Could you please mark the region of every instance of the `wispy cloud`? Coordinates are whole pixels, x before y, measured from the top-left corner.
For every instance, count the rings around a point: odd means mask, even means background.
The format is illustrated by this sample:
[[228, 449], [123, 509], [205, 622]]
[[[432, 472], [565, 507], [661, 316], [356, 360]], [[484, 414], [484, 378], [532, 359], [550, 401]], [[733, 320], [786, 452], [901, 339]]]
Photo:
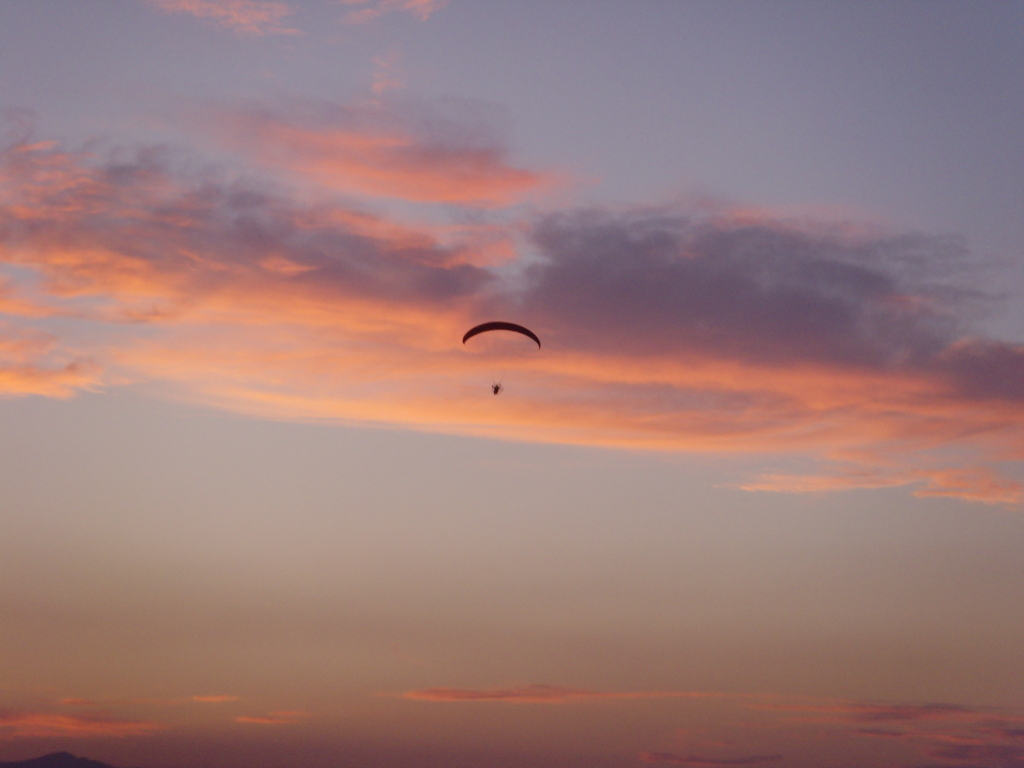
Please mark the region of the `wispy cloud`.
[[[308, 100], [294, 100], [276, 107], [252, 104], [229, 110], [218, 108], [201, 123], [233, 149], [246, 153], [254, 164], [284, 170], [326, 188], [358, 195], [393, 198], [405, 201], [457, 204], [469, 208], [494, 208], [518, 202], [552, 183], [554, 176], [517, 168], [507, 163], [507, 148], [493, 129], [490, 110], [471, 102], [450, 101], [440, 105], [375, 103], [348, 105]], [[380, 59], [373, 90], [380, 96], [396, 86], [394, 58]]]
[[[244, 150], [263, 157], [273, 182], [222, 171], [198, 173], [191, 159], [160, 148], [81, 153], [23, 136], [0, 152], [0, 274], [7, 275], [0, 306], [0, 387], [4, 393], [66, 396], [76, 389], [131, 380], [174, 395], [261, 416], [374, 423], [504, 438], [725, 453], [756, 452], [816, 458], [822, 471], [800, 476], [772, 473], [744, 484], [749, 490], [812, 491], [909, 485], [919, 494], [1007, 504], [1021, 501], [1021, 483], [999, 474], [999, 464], [1024, 457], [1024, 345], [973, 335], [965, 320], [979, 299], [956, 272], [966, 255], [956, 238], [893, 234], [806, 221], [672, 208], [568, 210], [520, 217], [506, 208], [550, 176], [514, 168], [479, 114], [463, 127], [453, 114], [384, 103], [360, 106], [307, 104], [227, 110], [222, 129]], [[472, 323], [498, 317], [524, 322], [543, 336], [543, 353], [510, 360], [507, 397], [489, 397], [492, 363], [461, 348], [461, 335]], [[366, 196], [387, 197], [404, 204], [445, 204], [473, 226], [418, 222], [368, 211]], [[316, 183], [293, 195], [276, 174], [283, 170]], [[338, 189], [360, 198], [339, 202]]]
[[669, 752], [641, 752], [640, 756], [641, 760], [648, 763], [696, 766], [742, 766], [759, 765], [777, 762], [783, 759], [783, 755], [779, 754], [759, 755], [753, 755], [729, 758], [717, 758], [687, 754], [680, 754]]
[[0, 396], [13, 396], [36, 395], [59, 398], [71, 397], [77, 390], [95, 388], [99, 383], [99, 367], [87, 358], [67, 349], [61, 349], [56, 336], [37, 329], [26, 328], [0, 320]]
[[[765, 695], [744, 697], [740, 707], [769, 716], [758, 718], [756, 729], [762, 750], [749, 749], [750, 723], [739, 724], [736, 731], [749, 746], [742, 752], [733, 740], [710, 742], [681, 748], [677, 746], [642, 752], [639, 756], [644, 762], [699, 766], [761, 765], [784, 760], [783, 751], [799, 751], [801, 742], [810, 741], [819, 742], [824, 736], [837, 744], [856, 744], [860, 739], [873, 741], [871, 765], [906, 766], [908, 750], [930, 760], [974, 761], [970, 765], [988, 768], [1017, 768], [1024, 755], [1024, 719], [1019, 712], [995, 708], [980, 708], [948, 703], [908, 703], [874, 702]], [[691, 735], [683, 732], [674, 735], [689, 743]]]
[[190, 697], [193, 702], [204, 703], [227, 703], [241, 700], [239, 696], [229, 695], [198, 695]]
[[155, 722], [120, 720], [97, 717], [82, 717], [51, 713], [0, 711], [0, 740], [31, 738], [73, 737], [78, 738], [123, 737], [144, 735], [161, 729], [165, 726]]
[[1019, 768], [1024, 765], [1024, 747], [1012, 744], [965, 744], [944, 746], [929, 750], [929, 756], [940, 759], [963, 761], [967, 760], [978, 761], [995, 761], [999, 768]]
[[872, 469], [850, 468], [833, 475], [765, 475], [739, 485], [743, 490], [791, 493], [812, 493], [916, 485], [913, 495], [920, 497], [949, 497], [990, 504], [1017, 504], [1024, 500], [1024, 484], [1001, 477], [988, 467], [976, 467], [921, 470], [902, 468]]
[[[925, 492], [998, 502], [1018, 501], [1022, 487], [974, 466], [949, 474], [947, 468], [914, 466], [897, 458], [908, 449], [919, 453], [982, 444], [1007, 459], [1021, 457], [1021, 422], [1013, 413], [1024, 396], [1023, 377], [1006, 374], [1024, 362], [1024, 346], [971, 336], [961, 324], [959, 312], [976, 297], [954, 283], [926, 278], [929, 266], [940, 275], [962, 258], [962, 245], [948, 238], [845, 231], [812, 222], [734, 220], [669, 210], [614, 213], [601, 210], [548, 216], [533, 233], [548, 259], [534, 268], [529, 307], [574, 348], [577, 364], [603, 370], [609, 385], [647, 385], [646, 405], [664, 404], [649, 416], [669, 430], [672, 411], [689, 419], [688, 433], [724, 447], [735, 441], [753, 447], [765, 436], [780, 450], [811, 444], [828, 445], [841, 473], [824, 479], [772, 477], [747, 487], [778, 490], [821, 490], [831, 487], [871, 487], [924, 482]], [[632, 410], [631, 403], [616, 400], [606, 408]], [[614, 350], [616, 359], [610, 366], [598, 361]]]
[[146, 0], [160, 9], [170, 13], [189, 14], [236, 33], [259, 36], [275, 34], [298, 34], [298, 30], [282, 26], [281, 21], [295, 11], [288, 3], [263, 0]]
[[944, 760], [975, 761], [980, 765], [1002, 768], [1017, 768], [1024, 763], [1024, 718], [1020, 713], [994, 708], [980, 708], [943, 703], [923, 704], [868, 703], [851, 701], [790, 703], [779, 702], [756, 704], [758, 708], [803, 715], [790, 722], [847, 727], [855, 736], [901, 742], [913, 746], [928, 758]]
[[413, 700], [435, 702], [502, 702], [532, 704], [561, 704], [590, 701], [605, 700], [668, 698], [714, 696], [695, 692], [659, 691], [633, 691], [619, 692], [578, 689], [546, 684], [533, 684], [522, 686], [488, 689], [429, 688], [405, 692], [400, 697]]
[[274, 711], [265, 715], [257, 716], [240, 716], [235, 718], [236, 722], [249, 724], [270, 725], [280, 725], [295, 724], [303, 721], [311, 716], [309, 713], [301, 711]]
[[924, 704], [876, 703], [851, 701], [828, 701], [830, 702], [772, 703], [757, 704], [758, 708], [777, 711], [809, 714], [817, 722], [863, 723], [941, 721], [954, 720], [975, 722], [993, 717], [990, 712], [960, 705], [940, 703]]
[[[475, 689], [442, 687], [412, 690], [401, 694], [401, 698], [428, 703], [455, 704], [463, 703], [541, 705], [562, 705], [621, 700], [714, 700], [725, 707], [716, 722], [719, 735], [734, 717], [736, 738], [695, 738], [693, 731], [675, 731], [669, 738], [676, 743], [638, 753], [641, 760], [653, 764], [701, 766], [747, 766], [772, 764], [785, 760], [784, 752], [806, 741], [819, 741], [825, 736], [839, 743], [856, 743], [859, 739], [892, 744], [877, 751], [875, 765], [904, 765], [908, 749], [932, 760], [972, 760], [987, 768], [1019, 768], [1015, 761], [1024, 758], [1024, 715], [1011, 710], [944, 703], [892, 703], [734, 692], [674, 691], [602, 691], [544, 684]], [[761, 749], [751, 749], [751, 738], [755, 730]], [[884, 752], [891, 751], [894, 758], [888, 762]], [[748, 718], [756, 711], [756, 725]]]
[[378, 56], [373, 58], [374, 70], [371, 91], [375, 96], [380, 96], [391, 91], [401, 89], [404, 84], [401, 76], [399, 55], [395, 50], [386, 55]]
[[342, 17], [346, 23], [356, 24], [367, 23], [387, 14], [398, 11], [404, 11], [423, 21], [448, 4], [448, 0], [339, 0], [340, 5], [353, 8]]

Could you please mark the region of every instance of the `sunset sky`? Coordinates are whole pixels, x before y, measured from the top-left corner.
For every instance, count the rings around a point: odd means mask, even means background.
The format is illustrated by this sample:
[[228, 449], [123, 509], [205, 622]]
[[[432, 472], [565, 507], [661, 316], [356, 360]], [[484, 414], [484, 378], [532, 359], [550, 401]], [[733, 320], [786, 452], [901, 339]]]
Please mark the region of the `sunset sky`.
[[[641, 768], [645, 765], [827, 768], [1024, 768], [1024, 0], [881, 2], [622, 0], [0, 0], [0, 763], [65, 750], [126, 768]], [[488, 319], [523, 323], [540, 336], [540, 350], [501, 333], [460, 343], [465, 330]]]

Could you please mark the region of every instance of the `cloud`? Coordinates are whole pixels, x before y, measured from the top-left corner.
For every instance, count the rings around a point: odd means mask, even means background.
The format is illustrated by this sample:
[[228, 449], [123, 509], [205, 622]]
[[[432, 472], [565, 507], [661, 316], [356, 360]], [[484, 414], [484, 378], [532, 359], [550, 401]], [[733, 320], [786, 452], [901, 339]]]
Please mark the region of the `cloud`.
[[660, 691], [620, 692], [595, 691], [543, 684], [533, 684], [524, 686], [494, 689], [477, 689], [433, 688], [409, 691], [401, 694], [402, 698], [421, 701], [440, 702], [503, 702], [533, 704], [560, 704], [599, 700], [668, 698], [713, 696], [715, 694], [706, 694], [691, 692]]
[[385, 56], [378, 56], [373, 59], [374, 66], [373, 81], [371, 87], [371, 92], [378, 97], [390, 91], [401, 89], [404, 85], [400, 69], [400, 62], [398, 53], [394, 51]]
[[[1017, 502], [1023, 487], [976, 466], [924, 468], [896, 460], [901, 448], [923, 452], [984, 443], [1007, 458], [1021, 456], [1020, 419], [1014, 414], [1024, 396], [1024, 378], [1015, 373], [1024, 360], [1024, 346], [969, 337], [960, 318], [978, 297], [953, 281], [926, 277], [929, 265], [940, 277], [964, 257], [961, 244], [950, 238], [851, 232], [812, 222], [735, 219], [662, 209], [615, 212], [598, 210], [548, 215], [534, 230], [534, 239], [546, 258], [530, 270], [532, 281], [525, 297], [530, 313], [576, 353], [576, 362], [604, 372], [606, 391], [648, 389], [643, 403], [615, 398], [601, 405], [695, 437], [701, 432], [709, 444], [754, 446], [769, 435], [778, 451], [808, 443], [830, 444], [841, 472], [812, 477], [767, 476], [745, 488], [800, 491], [926, 483], [922, 495], [946, 495], [992, 502]], [[688, 416], [689, 430], [669, 415]]]
[[914, 496], [925, 497], [949, 497], [986, 503], [1019, 504], [1024, 498], [1024, 485], [1018, 482], [1001, 478], [993, 470], [983, 467], [970, 467], [922, 471], [920, 475], [927, 479], [927, 485], [914, 491]]
[[[192, 153], [153, 148], [76, 151], [21, 135], [0, 152], [0, 385], [4, 393], [67, 396], [79, 389], [133, 381], [159, 393], [263, 417], [391, 425], [467, 435], [648, 449], [808, 457], [818, 471], [801, 475], [766, 473], [743, 484], [746, 489], [799, 492], [908, 485], [918, 494], [1009, 505], [1021, 502], [1022, 485], [999, 470], [1024, 456], [1024, 346], [974, 335], [965, 321], [981, 300], [961, 274], [966, 254], [957, 238], [894, 234], [822, 223], [673, 207], [576, 210], [520, 215], [507, 208], [549, 176], [513, 168], [481, 113], [390, 104], [351, 106], [301, 103], [294, 108], [253, 106], [226, 110], [222, 130], [244, 150], [264, 159], [266, 179], [224, 168], [203, 170]], [[515, 319], [541, 334], [544, 352], [506, 359], [506, 396], [489, 396], [496, 359], [462, 348], [460, 335], [476, 321]], [[371, 212], [366, 196], [414, 205], [444, 202], [456, 222]], [[316, 181], [295, 193], [296, 178]], [[362, 197], [339, 200], [337, 190]]]
[[[758, 709], [806, 713], [811, 716], [805, 720], [788, 721], [792, 724], [801, 722], [819, 727], [824, 724], [852, 728], [851, 733], [857, 736], [902, 742], [914, 746], [925, 756], [942, 760], [979, 761], [1004, 768], [1024, 765], [1024, 748], [1021, 744], [1023, 716], [1016, 712], [992, 708], [980, 708], [942, 703], [918, 704], [869, 703], [849, 701], [787, 703], [772, 702], [755, 705]], [[888, 727], [862, 727], [865, 723]]]
[[[744, 718], [733, 725], [746, 741], [756, 731], [761, 747], [757, 750], [748, 748], [738, 755], [718, 754], [727, 749], [737, 753], [740, 739], [706, 740], [691, 744], [640, 752], [643, 762], [699, 766], [760, 765], [784, 760], [780, 745], [799, 749], [802, 742], [820, 743], [823, 738], [833, 743], [851, 745], [863, 755], [869, 747], [874, 764], [909, 766], [906, 761], [907, 751], [915, 751], [926, 760], [972, 761], [969, 765], [990, 768], [1019, 768], [1024, 761], [1024, 717], [1017, 711], [991, 707], [985, 708], [946, 703], [908, 703], [876, 702], [767, 695], [717, 694], [721, 699], [731, 699], [740, 705], [740, 710], [756, 710], [760, 713], [754, 724]], [[673, 736], [691, 743], [693, 731], [678, 731]], [[872, 745], [854, 744], [858, 739], [872, 740]], [[719, 733], [725, 720], [719, 719], [715, 730]]]
[[343, 16], [343, 21], [352, 24], [358, 24], [367, 23], [387, 14], [397, 11], [406, 11], [421, 21], [425, 21], [437, 11], [447, 5], [448, 0], [339, 0], [341, 5], [354, 8]]
[[839, 701], [822, 703], [769, 703], [758, 705], [759, 709], [812, 713], [818, 722], [825, 722], [829, 721], [858, 723], [869, 722], [914, 722], [956, 719], [973, 721], [982, 718], [992, 717], [990, 713], [964, 706], [944, 703], [920, 704], [871, 703], [851, 701]]
[[78, 390], [95, 388], [98, 384], [98, 367], [85, 357], [77, 356], [71, 350], [60, 350], [57, 338], [51, 334], [36, 329], [24, 328], [0, 320], [0, 397], [34, 395], [58, 398], [68, 398]]
[[898, 731], [892, 731], [883, 729], [861, 728], [856, 731], [857, 735], [898, 740], [910, 737], [906, 732]]
[[168, 13], [189, 14], [236, 33], [260, 36], [275, 34], [298, 34], [298, 30], [281, 26], [281, 21], [287, 16], [293, 13], [293, 8], [286, 3], [261, 0], [147, 0], [152, 4]]
[[[228, 110], [217, 108], [201, 122], [230, 147], [247, 154], [255, 164], [282, 169], [325, 188], [353, 194], [416, 202], [456, 204], [470, 208], [493, 208], [514, 204], [552, 183], [554, 177], [511, 166], [506, 161], [507, 150], [493, 127], [493, 111], [473, 102], [449, 100], [435, 105], [375, 102], [356, 106], [308, 100], [293, 100], [275, 107], [252, 104]], [[374, 89], [378, 96], [396, 87], [394, 59], [380, 59]]]
[[83, 717], [46, 713], [0, 711], [0, 740], [64, 737], [89, 738], [111, 737], [118, 738], [145, 735], [165, 727], [155, 722], [118, 720], [96, 717]]
[[[571, 704], [605, 700], [694, 699], [716, 699], [728, 706], [719, 711], [716, 730], [719, 734], [728, 717], [755, 710], [759, 712], [755, 725], [745, 716], [734, 724], [747, 741], [756, 727], [761, 749], [738, 748], [742, 740], [718, 737], [693, 743], [693, 732], [675, 731], [674, 738], [683, 738], [691, 744], [640, 752], [639, 757], [643, 762], [695, 766], [735, 766], [771, 764], [785, 760], [780, 746], [828, 738], [846, 743], [853, 739], [872, 739], [878, 764], [897, 765], [910, 749], [929, 759], [978, 761], [990, 768], [1018, 768], [1015, 761], [1024, 757], [1024, 717], [1015, 711], [944, 703], [910, 703], [870, 702], [763, 694], [669, 691], [606, 692], [552, 685], [525, 685], [485, 689], [431, 688], [403, 692], [400, 697], [420, 702], [459, 703]], [[891, 750], [895, 761], [884, 762], [885, 752]]]
[[739, 484], [743, 490], [791, 493], [808, 493], [893, 487], [924, 483], [913, 491], [913, 495], [919, 497], [948, 497], [989, 504], [1015, 505], [1024, 500], [1024, 484], [1003, 478], [990, 469], [983, 467], [967, 467], [930, 470], [914, 470], [902, 469], [883, 471], [853, 468], [834, 475], [762, 475], [757, 479]]
[[668, 752], [641, 752], [640, 759], [648, 763], [683, 765], [694, 766], [739, 766], [758, 765], [776, 762], [783, 759], [781, 754], [754, 755], [731, 758], [715, 758], [692, 755], [685, 755]]
[[199, 696], [192, 696], [191, 699], [193, 702], [204, 703], [224, 703], [238, 701], [242, 697], [230, 695], [201, 695]]
[[998, 760], [1003, 765], [1019, 765], [1024, 764], [1024, 748], [1016, 745], [989, 743], [991, 744], [964, 744], [943, 746], [929, 751], [930, 756], [937, 758], [949, 760]]
[[293, 724], [298, 723], [311, 716], [309, 713], [301, 711], [275, 711], [262, 716], [240, 716], [235, 718], [236, 722], [250, 724], [275, 725]]

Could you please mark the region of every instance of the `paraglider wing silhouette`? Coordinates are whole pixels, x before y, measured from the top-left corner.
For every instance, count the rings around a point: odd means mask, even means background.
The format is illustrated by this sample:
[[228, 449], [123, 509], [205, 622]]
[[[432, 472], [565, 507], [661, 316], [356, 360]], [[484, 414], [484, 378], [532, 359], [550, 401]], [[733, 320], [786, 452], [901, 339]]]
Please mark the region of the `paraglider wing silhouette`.
[[477, 325], [466, 332], [463, 338], [463, 345], [469, 339], [481, 333], [497, 330], [503, 330], [515, 332], [525, 335], [537, 343], [539, 349], [541, 345], [540, 339], [530, 330], [520, 325], [513, 323], [501, 321], [492, 321]]

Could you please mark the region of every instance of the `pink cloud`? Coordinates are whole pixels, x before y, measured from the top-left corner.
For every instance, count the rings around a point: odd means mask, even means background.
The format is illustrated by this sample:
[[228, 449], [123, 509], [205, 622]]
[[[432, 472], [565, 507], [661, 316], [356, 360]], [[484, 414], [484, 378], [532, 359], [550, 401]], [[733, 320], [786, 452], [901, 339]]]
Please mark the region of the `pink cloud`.
[[668, 752], [642, 752], [639, 757], [646, 763], [683, 765], [704, 767], [723, 766], [740, 766], [759, 765], [777, 762], [784, 758], [779, 754], [761, 755], [753, 755], [730, 758], [715, 758], [688, 754], [686, 755]]
[[409, 691], [402, 694], [402, 698], [420, 701], [441, 702], [503, 702], [533, 704], [561, 704], [600, 700], [643, 699], [661, 698], [700, 697], [715, 695], [691, 692], [659, 691], [619, 692], [596, 691], [543, 684], [533, 684], [524, 686], [494, 689], [477, 689], [433, 688]]
[[354, 8], [344, 15], [343, 19], [346, 23], [357, 24], [369, 22], [391, 12], [400, 11], [408, 12], [420, 20], [425, 21], [434, 13], [447, 5], [448, 0], [338, 0], [342, 5]]
[[814, 717], [816, 721], [825, 722], [861, 723], [866, 722], [912, 722], [958, 720], [976, 721], [990, 717], [992, 715], [973, 708], [951, 704], [912, 704], [870, 703], [851, 701], [831, 701], [822, 703], [769, 703], [758, 705], [758, 708], [779, 711], [808, 713]]
[[[258, 416], [386, 424], [467, 435], [680, 451], [780, 454], [816, 458], [822, 471], [802, 476], [768, 474], [744, 484], [748, 489], [799, 492], [912, 485], [919, 494], [1005, 504], [1020, 503], [1022, 486], [996, 469], [1023, 456], [1024, 344], [978, 338], [963, 325], [972, 294], [955, 283], [928, 281], [904, 264], [923, 257], [955, 266], [960, 246], [944, 238], [896, 236], [746, 215], [740, 219], [674, 208], [572, 211], [512, 222], [481, 207], [509, 203], [545, 174], [515, 175], [492, 136], [478, 127], [433, 145], [431, 122], [421, 112], [306, 105], [291, 115], [251, 108], [238, 119], [253, 126], [257, 147], [279, 146], [304, 167], [337, 150], [352, 167], [352, 189], [423, 201], [445, 200], [486, 220], [475, 228], [408, 223], [341, 202], [324, 190], [302, 198], [223, 172], [199, 178], [177, 170], [174, 154], [149, 148], [110, 159], [25, 138], [0, 153], [0, 269], [13, 266], [0, 305], [0, 393], [63, 395], [117, 381], [144, 383], [156, 391]], [[489, 396], [493, 363], [461, 346], [461, 335], [472, 323], [495, 318], [513, 319], [534, 328], [544, 340], [543, 353], [507, 359], [506, 398]], [[473, 157], [481, 158], [473, 182], [450, 193], [431, 187]], [[528, 237], [536, 258], [517, 265], [514, 245]], [[496, 265], [522, 267], [512, 283]], [[297, 137], [309, 135], [309, 156]]]
[[112, 737], [117, 738], [146, 735], [164, 727], [156, 722], [119, 720], [95, 717], [90, 718], [49, 713], [0, 711], [0, 740], [61, 737], [94, 738]]
[[[515, 203], [552, 184], [555, 176], [517, 168], [506, 162], [506, 150], [483, 118], [471, 127], [463, 123], [461, 113], [475, 108], [465, 105], [453, 115], [408, 104], [401, 107], [377, 104], [350, 106], [306, 101], [289, 103], [276, 110], [263, 107], [242, 108], [202, 121], [233, 148], [247, 153], [257, 164], [284, 169], [307, 181], [342, 192], [423, 203], [452, 203], [474, 208], [495, 208]], [[381, 59], [374, 91], [381, 94], [396, 87], [394, 59]]]
[[1024, 757], [1024, 747], [1019, 742], [1024, 716], [1015, 712], [993, 708], [978, 708], [949, 704], [902, 704], [831, 701], [832, 702], [770, 703], [756, 705], [759, 709], [804, 713], [807, 718], [787, 721], [790, 725], [797, 723], [849, 728], [852, 734], [860, 737], [889, 740], [913, 746], [929, 758], [960, 760], [995, 761], [998, 766], [1013, 765]]
[[927, 479], [927, 485], [914, 491], [914, 496], [925, 497], [950, 497], [986, 503], [1019, 504], [1024, 498], [1024, 484], [999, 477], [993, 470], [985, 467], [965, 467], [934, 470], [925, 470], [920, 473]]
[[972, 744], [948, 745], [928, 750], [929, 756], [945, 760], [997, 761], [999, 767], [1019, 768], [1024, 762], [1024, 747], [1013, 744], [989, 743]]
[[204, 703], [223, 703], [232, 702], [240, 700], [240, 696], [228, 695], [199, 695], [190, 697], [193, 702]]
[[394, 51], [386, 56], [378, 56], [373, 59], [374, 67], [373, 81], [371, 87], [371, 91], [375, 96], [380, 96], [390, 91], [401, 89], [404, 84], [400, 75], [398, 54]]
[[[874, 740], [872, 765], [908, 766], [907, 756], [915, 751], [926, 759], [975, 761], [972, 765], [1000, 768], [1015, 765], [1024, 755], [1024, 730], [1020, 727], [1024, 720], [1019, 712], [996, 708], [981, 708], [945, 703], [907, 703], [873, 702], [764, 695], [743, 697], [742, 708], [760, 712], [756, 723], [739, 723], [734, 726], [739, 739], [698, 741], [694, 746], [665, 748], [641, 752], [640, 757], [644, 762], [699, 766], [760, 765], [783, 760], [781, 745], [786, 745], [786, 750], [802, 751], [801, 742], [819, 742], [824, 738], [837, 745], [837, 752], [861, 739]], [[755, 727], [761, 750], [741, 749], [737, 746], [754, 735], [751, 729]], [[692, 732], [676, 732], [675, 739], [691, 742]]]
[[309, 713], [301, 711], [275, 711], [262, 716], [240, 716], [235, 718], [236, 722], [250, 724], [273, 725], [282, 725], [298, 723], [311, 716]]
[[851, 469], [836, 475], [821, 474], [804, 476], [786, 475], [765, 475], [740, 485], [744, 490], [792, 493], [813, 493], [860, 489], [871, 489], [915, 485], [912, 495], [920, 497], [948, 497], [988, 504], [1017, 505], [1024, 499], [1024, 484], [1002, 478], [989, 468], [976, 466], [927, 470], [900, 469], [880, 470]]
[[293, 13], [293, 9], [287, 3], [262, 0], [149, 0], [153, 5], [169, 13], [189, 14], [235, 32], [245, 34], [260, 36], [272, 34], [298, 34], [297, 30], [281, 26], [282, 19]]
[[78, 390], [96, 388], [99, 384], [99, 368], [90, 360], [77, 356], [71, 350], [62, 350], [57, 339], [51, 334], [29, 328], [24, 328], [0, 321], [0, 397], [35, 395], [59, 398], [69, 398]]

